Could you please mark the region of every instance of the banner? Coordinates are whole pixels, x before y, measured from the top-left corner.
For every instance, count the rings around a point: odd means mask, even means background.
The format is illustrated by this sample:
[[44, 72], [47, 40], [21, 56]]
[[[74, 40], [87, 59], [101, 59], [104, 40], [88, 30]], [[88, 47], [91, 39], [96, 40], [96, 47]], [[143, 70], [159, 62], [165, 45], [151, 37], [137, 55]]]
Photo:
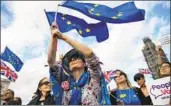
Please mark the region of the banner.
[[153, 105], [168, 105], [170, 101], [171, 87], [170, 88], [171, 84], [170, 77], [166, 77], [164, 78], [159, 79], [152, 81], [149, 82], [151, 83], [147, 83], [147, 88], [153, 103]]

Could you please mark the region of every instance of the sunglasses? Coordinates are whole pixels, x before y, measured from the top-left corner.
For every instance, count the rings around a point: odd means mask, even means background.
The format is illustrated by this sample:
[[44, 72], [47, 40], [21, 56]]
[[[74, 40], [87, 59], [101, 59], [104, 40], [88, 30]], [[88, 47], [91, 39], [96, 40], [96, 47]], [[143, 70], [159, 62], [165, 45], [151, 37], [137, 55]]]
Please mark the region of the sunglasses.
[[140, 80], [141, 78], [142, 77], [137, 77], [135, 80], [136, 82]]
[[121, 76], [125, 74], [121, 73], [118, 75], [114, 76], [114, 79], [116, 79], [116, 78]]
[[11, 93], [9, 92], [7, 92], [2, 95], [7, 95]]
[[49, 85], [51, 83], [48, 81], [46, 81], [42, 83], [41, 82], [40, 86], [45, 85]]

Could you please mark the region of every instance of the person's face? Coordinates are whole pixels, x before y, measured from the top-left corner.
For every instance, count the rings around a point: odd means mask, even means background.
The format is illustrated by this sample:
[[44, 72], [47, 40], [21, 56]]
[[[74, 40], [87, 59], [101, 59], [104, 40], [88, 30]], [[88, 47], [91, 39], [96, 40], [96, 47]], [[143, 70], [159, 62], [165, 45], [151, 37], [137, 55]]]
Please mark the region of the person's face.
[[8, 90], [4, 92], [6, 93], [3, 94], [3, 100], [13, 99], [11, 98], [13, 98], [13, 94]]
[[41, 83], [39, 87], [39, 90], [43, 92], [47, 92], [51, 91], [51, 88], [49, 80], [47, 79], [48, 78], [44, 79]]
[[140, 87], [144, 85], [145, 83], [145, 79], [144, 78], [141, 78], [137, 79], [136, 83], [137, 81], [137, 83]]
[[160, 74], [163, 75], [170, 75], [170, 69], [171, 71], [170, 66], [170, 65], [166, 63], [162, 64], [162, 66], [160, 68]]
[[117, 84], [121, 83], [125, 81], [126, 81], [126, 76], [125, 78], [124, 74], [119, 71], [118, 72], [117, 70], [116, 75], [114, 78]]
[[85, 67], [85, 63], [81, 60], [83, 59], [77, 58], [72, 58], [69, 64], [69, 67], [71, 71], [82, 69]]

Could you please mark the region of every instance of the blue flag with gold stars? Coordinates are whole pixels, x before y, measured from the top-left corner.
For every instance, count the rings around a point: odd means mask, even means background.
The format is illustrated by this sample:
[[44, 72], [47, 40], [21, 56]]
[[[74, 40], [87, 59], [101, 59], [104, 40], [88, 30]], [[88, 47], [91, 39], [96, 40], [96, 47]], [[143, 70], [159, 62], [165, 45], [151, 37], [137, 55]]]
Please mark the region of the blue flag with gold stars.
[[[64, 14], [58, 12], [57, 15], [56, 19], [57, 21], [58, 26], [60, 31], [63, 33], [67, 32], [73, 29], [76, 29], [80, 36], [81, 35], [82, 37], [95, 36], [97, 41], [100, 42], [104, 41], [104, 40], [108, 39], [109, 35], [108, 28], [107, 29], [107, 24], [105, 22], [101, 22], [94, 24], [89, 24], [84, 20], [70, 15]], [[51, 25], [52, 21], [53, 22], [55, 18], [55, 12], [45, 12], [49, 23]]]
[[73, 9], [78, 11], [90, 17], [104, 22], [113, 23], [126, 23], [140, 21], [145, 19], [145, 10], [141, 9], [137, 9], [137, 8], [134, 3], [135, 2], [128, 2], [124, 4], [118, 6], [114, 8], [111, 8], [107, 6], [103, 5], [88, 3], [81, 3], [74, 1], [67, 1], [61, 5], [59, 6], [61, 6]]
[[5, 49], [5, 50], [1, 55], [1, 59], [10, 63], [11, 63], [11, 64], [15, 69], [18, 73], [19, 72], [23, 65], [23, 63], [18, 56], [11, 51], [7, 46]]

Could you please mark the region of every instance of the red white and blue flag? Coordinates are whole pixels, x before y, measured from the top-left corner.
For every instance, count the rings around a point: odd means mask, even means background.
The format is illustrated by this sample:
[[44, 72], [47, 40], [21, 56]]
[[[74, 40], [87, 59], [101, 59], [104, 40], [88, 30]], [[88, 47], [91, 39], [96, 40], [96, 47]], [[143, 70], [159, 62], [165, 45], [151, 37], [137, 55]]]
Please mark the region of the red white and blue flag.
[[143, 74], [152, 74], [152, 72], [148, 69], [143, 68], [139, 68], [139, 72]]
[[116, 71], [115, 70], [112, 70], [104, 72], [104, 76], [105, 80], [109, 83], [114, 77], [116, 75]]
[[16, 73], [12, 70], [1, 60], [1, 66], [0, 70], [1, 68], [0, 72], [1, 70], [1, 75], [3, 75], [10, 80], [10, 81], [15, 82], [18, 77]]

